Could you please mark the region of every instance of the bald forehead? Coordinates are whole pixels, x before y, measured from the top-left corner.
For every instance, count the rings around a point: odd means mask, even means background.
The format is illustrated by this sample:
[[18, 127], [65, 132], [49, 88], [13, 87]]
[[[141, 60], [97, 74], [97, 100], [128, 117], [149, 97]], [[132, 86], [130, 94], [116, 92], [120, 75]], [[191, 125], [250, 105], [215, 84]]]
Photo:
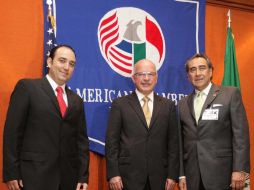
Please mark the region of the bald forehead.
[[149, 60], [144, 59], [139, 61], [134, 65], [134, 73], [135, 73], [141, 69], [148, 68], [149, 68], [154, 72], [156, 72], [156, 67], [154, 63]]

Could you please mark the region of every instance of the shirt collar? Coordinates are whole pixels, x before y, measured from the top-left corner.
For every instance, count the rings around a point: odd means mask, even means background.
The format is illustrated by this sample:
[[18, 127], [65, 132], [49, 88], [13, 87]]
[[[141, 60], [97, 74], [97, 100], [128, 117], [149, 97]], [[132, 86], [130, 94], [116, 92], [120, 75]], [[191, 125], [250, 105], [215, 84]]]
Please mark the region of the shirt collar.
[[[208, 94], [211, 88], [212, 84], [211, 82], [210, 82], [207, 87], [203, 90], [202, 91], [207, 97], [208, 95]], [[195, 89], [195, 94], [196, 94], [201, 91]]]
[[63, 93], [67, 93], [65, 91], [65, 87], [66, 85], [65, 84], [60, 86], [61, 85], [58, 85], [47, 73], [46, 77], [54, 91], [55, 91], [58, 86], [59, 86], [63, 89]]
[[[145, 95], [143, 94], [139, 91], [138, 90], [137, 88], [135, 91], [137, 95], [139, 101], [143, 101], [142, 100]], [[152, 103], [154, 100], [154, 92], [152, 91], [151, 93], [147, 95], [147, 96]]]

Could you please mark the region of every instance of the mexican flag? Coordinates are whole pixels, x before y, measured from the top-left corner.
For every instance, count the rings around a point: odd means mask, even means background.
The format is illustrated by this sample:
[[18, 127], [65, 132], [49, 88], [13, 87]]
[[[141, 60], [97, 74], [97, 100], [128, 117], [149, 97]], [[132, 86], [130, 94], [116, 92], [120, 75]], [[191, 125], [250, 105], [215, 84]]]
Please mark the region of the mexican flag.
[[234, 38], [231, 27], [229, 26], [227, 29], [227, 34], [226, 47], [224, 61], [224, 77], [222, 83], [223, 86], [234, 86], [239, 88], [240, 90], [240, 82], [237, 64], [236, 55], [235, 51]]

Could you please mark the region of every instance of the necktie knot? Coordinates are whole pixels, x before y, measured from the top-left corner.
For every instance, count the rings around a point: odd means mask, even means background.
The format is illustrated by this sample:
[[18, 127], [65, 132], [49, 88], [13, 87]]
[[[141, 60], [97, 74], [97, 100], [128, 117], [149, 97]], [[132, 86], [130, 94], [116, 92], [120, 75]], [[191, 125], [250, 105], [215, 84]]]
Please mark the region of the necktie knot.
[[63, 90], [62, 87], [58, 86], [56, 89], [57, 93], [63, 94]]
[[149, 97], [145, 96], [144, 96], [142, 100], [144, 101], [144, 104], [148, 103], [150, 99]]
[[197, 98], [203, 98], [204, 93], [201, 91], [197, 93]]

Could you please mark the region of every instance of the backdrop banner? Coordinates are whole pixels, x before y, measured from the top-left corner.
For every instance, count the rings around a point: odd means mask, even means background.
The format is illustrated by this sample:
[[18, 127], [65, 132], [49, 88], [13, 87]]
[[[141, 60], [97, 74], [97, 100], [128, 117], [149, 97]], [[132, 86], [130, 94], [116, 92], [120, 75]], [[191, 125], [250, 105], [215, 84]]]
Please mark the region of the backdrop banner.
[[[55, 17], [56, 30], [55, 31], [58, 44], [69, 44], [76, 50], [77, 62], [73, 76], [67, 85], [84, 100], [90, 146], [90, 150], [104, 155], [105, 141], [105, 135], [107, 126], [109, 110], [112, 102], [115, 98], [130, 94], [135, 88], [131, 79], [134, 64], [139, 60], [144, 58], [149, 59], [155, 63], [158, 73], [158, 82], [155, 92], [162, 96], [172, 99], [176, 104], [183, 97], [191, 92], [192, 88], [187, 79], [184, 66], [186, 59], [198, 52], [204, 52], [204, 45], [205, 0], [193, 1], [195, 0], [132, 0], [118, 1], [110, 0], [75, 0], [71, 1], [67, 0], [62, 0], [52, 4]], [[44, 14], [46, 19], [48, 8], [49, 0], [44, 0], [45, 8]]]

